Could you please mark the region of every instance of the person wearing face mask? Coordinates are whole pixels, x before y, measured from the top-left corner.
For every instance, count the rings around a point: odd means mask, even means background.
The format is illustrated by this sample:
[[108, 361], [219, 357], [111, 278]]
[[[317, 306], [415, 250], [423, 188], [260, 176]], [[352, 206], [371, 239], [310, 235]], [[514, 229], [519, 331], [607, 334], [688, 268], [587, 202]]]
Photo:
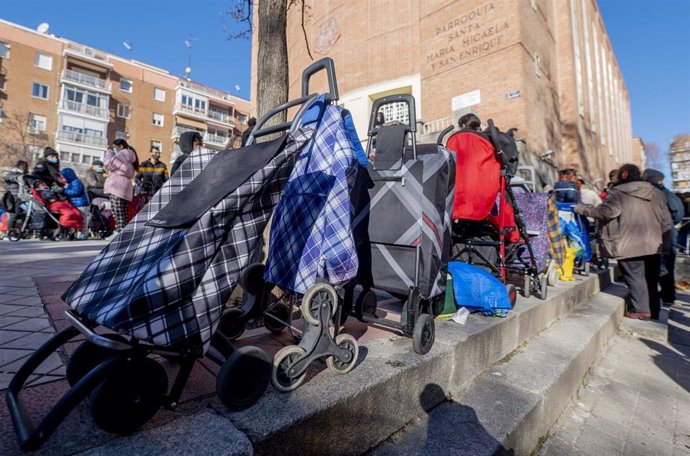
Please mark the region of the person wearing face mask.
[[105, 154], [104, 167], [108, 174], [104, 186], [104, 190], [109, 196], [113, 212], [116, 222], [116, 230], [120, 231], [124, 228], [128, 221], [128, 206], [133, 197], [133, 180], [139, 168], [139, 161], [135, 152], [124, 139], [116, 139], [113, 143], [113, 148], [107, 150]]
[[106, 179], [104, 166], [101, 160], [96, 159], [93, 162], [92, 166], [87, 170], [85, 178], [86, 178], [87, 190], [91, 199], [96, 198], [108, 198], [103, 189]]
[[151, 147], [151, 158], [141, 163], [139, 169], [136, 180], [141, 184], [142, 188], [149, 188], [149, 194], [152, 195], [158, 191], [168, 179], [168, 170], [166, 164], [160, 161], [161, 152], [157, 147]]
[[33, 175], [45, 183], [55, 191], [59, 193], [66, 183], [65, 179], [60, 173], [60, 168], [58, 152], [49, 146], [44, 149], [44, 159], [40, 160], [35, 166], [32, 172]]

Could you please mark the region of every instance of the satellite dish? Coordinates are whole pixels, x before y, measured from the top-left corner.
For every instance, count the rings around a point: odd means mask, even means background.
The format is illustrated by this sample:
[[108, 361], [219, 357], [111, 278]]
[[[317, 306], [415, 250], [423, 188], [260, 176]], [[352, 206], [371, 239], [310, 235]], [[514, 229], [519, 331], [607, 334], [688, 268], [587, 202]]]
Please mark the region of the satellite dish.
[[48, 32], [50, 27], [48, 23], [44, 22], [37, 27], [37, 31], [40, 33], [45, 34]]

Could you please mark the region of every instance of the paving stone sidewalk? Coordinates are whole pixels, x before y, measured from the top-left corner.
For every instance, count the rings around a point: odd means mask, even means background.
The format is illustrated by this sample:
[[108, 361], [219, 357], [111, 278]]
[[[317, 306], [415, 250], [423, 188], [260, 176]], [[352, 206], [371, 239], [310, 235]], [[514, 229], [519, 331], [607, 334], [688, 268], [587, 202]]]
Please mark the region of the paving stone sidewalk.
[[540, 456], [582, 455], [669, 456], [690, 455], [690, 295], [680, 295], [680, 299], [670, 311], [668, 333], [652, 322], [636, 322], [624, 325], [620, 333], [604, 356], [593, 368], [573, 404], [566, 409], [539, 452]]
[[[107, 243], [103, 241], [62, 242], [58, 243], [31, 240], [14, 243], [7, 241], [0, 241], [0, 390], [6, 389], [10, 379], [30, 354], [53, 335], [55, 331], [45, 310], [36, 282], [44, 277], [64, 276], [72, 280]], [[54, 354], [38, 369], [38, 374], [29, 379], [28, 386], [62, 379], [64, 375], [64, 365], [58, 355]]]

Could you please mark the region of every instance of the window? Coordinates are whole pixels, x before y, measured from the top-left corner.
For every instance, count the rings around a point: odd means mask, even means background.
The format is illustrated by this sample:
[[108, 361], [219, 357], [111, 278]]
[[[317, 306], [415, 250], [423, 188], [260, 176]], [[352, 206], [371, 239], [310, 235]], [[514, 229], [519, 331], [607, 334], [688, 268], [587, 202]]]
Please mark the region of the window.
[[80, 161], [80, 157], [79, 153], [71, 153], [71, 157], [70, 161], [74, 163], [79, 163]]
[[159, 113], [153, 113], [152, 118], [152, 124], [156, 126], [162, 127], [164, 124], [164, 115]]
[[29, 121], [28, 130], [29, 132], [34, 134], [42, 132], [46, 130], [46, 124], [47, 120], [45, 116], [30, 113], [29, 117]]
[[94, 159], [90, 156], [86, 155], [82, 155], [81, 159], [81, 163], [86, 164], [90, 164], [92, 161]]
[[0, 123], [2, 123], [4, 116], [4, 110], [1, 106], [0, 108]]
[[158, 88], [154, 88], [153, 96], [156, 101], [164, 102], [166, 97], [165, 91], [162, 89]]
[[0, 42], [0, 58], [7, 59], [9, 59], [10, 55], [10, 46], [9, 44], [4, 42]]
[[67, 152], [60, 152], [60, 161], [65, 162], [69, 162], [69, 153]]
[[53, 58], [52, 56], [47, 55], [36, 52], [35, 55], [35, 66], [49, 71], [52, 70]]
[[181, 100], [181, 104], [185, 107], [187, 107], [191, 109], [193, 106], [193, 100], [190, 96], [184, 95], [182, 95]]
[[159, 140], [152, 139], [150, 142], [150, 150], [153, 148], [157, 148], [160, 152], [162, 149], [162, 142]]
[[131, 108], [129, 105], [121, 104], [123, 103], [118, 103], [117, 112], [117, 117], [128, 119], [132, 118], [131, 117]]
[[34, 82], [32, 85], [32, 97], [43, 99], [47, 100], [48, 98], [49, 93], [49, 89], [47, 85], [40, 84]]
[[205, 112], [206, 110], [206, 103], [204, 100], [196, 99], [195, 102], [195, 110]]
[[115, 139], [128, 139], [129, 136], [127, 132], [123, 131], [117, 131], [115, 134]]
[[121, 77], [120, 82], [120, 90], [130, 93], [132, 92], [133, 85], [132, 81]]
[[4, 90], [5, 89], [6, 75], [2, 74], [0, 74], [0, 90]]

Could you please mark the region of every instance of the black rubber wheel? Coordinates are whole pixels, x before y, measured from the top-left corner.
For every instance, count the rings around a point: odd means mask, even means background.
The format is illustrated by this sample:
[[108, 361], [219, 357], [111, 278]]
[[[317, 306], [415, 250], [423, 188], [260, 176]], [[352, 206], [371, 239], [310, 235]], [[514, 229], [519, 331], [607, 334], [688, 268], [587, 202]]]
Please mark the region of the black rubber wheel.
[[228, 308], [223, 313], [221, 317], [217, 331], [220, 335], [228, 340], [235, 340], [242, 335], [246, 328], [246, 321], [241, 318], [244, 313], [240, 308]]
[[524, 298], [530, 298], [532, 290], [532, 277], [529, 273], [525, 273], [522, 293]]
[[547, 300], [548, 290], [548, 279], [547, 275], [542, 273], [543, 274], [539, 274], [537, 281], [538, 289], [535, 294], [539, 299], [543, 300]]
[[357, 364], [359, 352], [359, 347], [355, 338], [349, 334], [342, 333], [335, 337], [335, 342], [338, 347], [348, 351], [350, 357], [343, 361], [335, 356], [331, 356], [326, 359], [327, 368], [333, 372], [341, 375], [350, 372]]
[[[113, 350], [108, 349], [94, 344], [90, 342], [86, 341], [76, 347], [69, 359], [66, 368], [66, 377], [70, 386], [73, 386], [87, 374], [113, 353]], [[125, 342], [127, 341], [125, 338], [116, 334], [105, 334], [104, 337], [114, 340]]]
[[517, 292], [516, 287], [512, 284], [507, 284], [506, 287], [511, 307], [511, 309], [515, 307], [516, 302], [517, 298]]
[[162, 406], [167, 390], [167, 376], [164, 368], [157, 362], [149, 358], [133, 357], [124, 361], [113, 370], [111, 375], [97, 386], [90, 394], [90, 410], [95, 423], [103, 430], [118, 434], [130, 434], [147, 422]]
[[296, 377], [289, 372], [296, 361], [306, 353], [302, 347], [295, 345], [290, 345], [283, 348], [276, 353], [273, 362], [273, 366], [271, 374], [271, 382], [276, 389], [281, 392], [291, 392], [302, 384], [306, 377], [306, 371]]
[[243, 410], [250, 407], [259, 400], [267, 388], [271, 378], [272, 363], [270, 358], [264, 350], [253, 346], [244, 346], [233, 352], [224, 362], [218, 374], [216, 381], [216, 393], [218, 398], [229, 410], [236, 411]]
[[261, 292], [265, 284], [263, 277], [264, 273], [264, 265], [260, 263], [256, 263], [248, 266], [242, 273], [239, 279], [239, 283], [243, 290], [251, 294], [257, 295]]
[[264, 327], [272, 333], [280, 333], [287, 325], [290, 315], [290, 306], [281, 302], [276, 304], [265, 312], [263, 317]]
[[18, 229], [13, 229], [8, 231], [7, 236], [8, 240], [12, 242], [18, 242], [22, 237], [21, 233]]
[[329, 319], [334, 316], [338, 305], [338, 295], [335, 289], [329, 283], [317, 283], [311, 287], [303, 297], [301, 305], [301, 310], [303, 318], [310, 324], [316, 326], [320, 326], [320, 315], [321, 311], [325, 310], [329, 312]]
[[428, 314], [421, 314], [415, 322], [414, 327], [412, 341], [413, 339], [413, 348], [416, 353], [423, 355], [429, 352], [433, 345], [435, 340], [435, 326], [433, 317]]

